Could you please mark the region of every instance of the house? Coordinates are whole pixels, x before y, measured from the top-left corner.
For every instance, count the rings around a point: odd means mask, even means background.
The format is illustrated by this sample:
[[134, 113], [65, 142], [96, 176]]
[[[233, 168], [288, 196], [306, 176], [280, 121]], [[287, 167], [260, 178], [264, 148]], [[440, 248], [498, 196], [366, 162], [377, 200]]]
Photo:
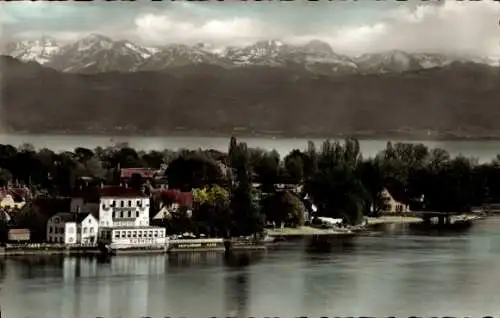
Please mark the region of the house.
[[74, 214], [68, 213], [58, 213], [49, 218], [47, 222], [47, 242], [52, 243], [60, 243], [62, 244], [70, 241], [66, 239], [66, 234], [73, 235], [72, 231], [75, 230], [70, 224], [74, 219]]
[[143, 193], [132, 188], [116, 187], [105, 187], [100, 189], [99, 208], [98, 217], [99, 215], [99, 225], [102, 227], [124, 227], [145, 226], [149, 226], [149, 220], [150, 198]]
[[31, 233], [29, 229], [22, 228], [16, 229], [13, 228], [8, 230], [8, 241], [11, 242], [29, 242], [31, 237]]
[[113, 248], [123, 248], [143, 246], [164, 245], [166, 240], [165, 228], [162, 228], [150, 226], [150, 198], [145, 195], [141, 192], [131, 188], [117, 187], [105, 187], [100, 189], [99, 218], [99, 241], [103, 243], [108, 244]]
[[154, 169], [148, 168], [123, 168], [121, 169], [120, 170], [120, 183], [122, 186], [126, 186], [131, 179], [133, 175], [139, 175], [142, 179], [144, 181], [151, 181], [154, 179], [155, 173]]
[[381, 193], [381, 199], [383, 203], [382, 204], [381, 209], [386, 213], [406, 213], [410, 212], [410, 209], [409, 204], [404, 203], [402, 199], [397, 200], [387, 189], [383, 189]]
[[57, 213], [48, 220], [47, 225], [47, 242], [52, 243], [77, 244], [93, 244], [97, 243], [99, 226], [98, 221], [91, 213], [81, 213], [77, 214], [73, 213]]
[[160, 201], [161, 207], [159, 211], [152, 217], [152, 220], [157, 222], [169, 218], [173, 214], [177, 213], [183, 207], [190, 218], [191, 214], [191, 211], [193, 203], [193, 196], [192, 192], [183, 192], [176, 190], [160, 190], [155, 192], [156, 198]]
[[29, 192], [26, 188], [4, 188], [0, 190], [0, 208], [20, 209], [26, 204], [26, 200], [28, 196]]

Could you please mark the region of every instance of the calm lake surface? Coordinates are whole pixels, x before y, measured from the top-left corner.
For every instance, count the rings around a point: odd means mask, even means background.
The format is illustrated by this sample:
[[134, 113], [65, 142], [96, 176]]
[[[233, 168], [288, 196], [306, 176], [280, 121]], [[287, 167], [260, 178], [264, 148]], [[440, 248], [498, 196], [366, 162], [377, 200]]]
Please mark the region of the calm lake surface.
[[[112, 146], [118, 143], [127, 142], [131, 147], [142, 150], [162, 150], [166, 149], [175, 150], [182, 148], [189, 149], [214, 149], [222, 151], [227, 151], [229, 144], [229, 137], [156, 137], [124, 137], [102, 136], [62, 135], [0, 135], [0, 144], [10, 144], [18, 146], [28, 142], [37, 148], [47, 148], [58, 151], [71, 150], [78, 147], [94, 148], [98, 146]], [[432, 148], [438, 147], [447, 150], [452, 156], [461, 155], [477, 158], [481, 161], [488, 161], [500, 154], [500, 141], [403, 141], [401, 142], [423, 143]], [[283, 156], [287, 154], [294, 149], [306, 149], [308, 139], [302, 139], [284, 138], [280, 139], [262, 138], [239, 138], [240, 141], [244, 141], [251, 147], [257, 147], [270, 150], [275, 149]], [[370, 157], [386, 147], [387, 140], [361, 140], [360, 145], [365, 157]], [[319, 148], [324, 139], [312, 139]]]
[[333, 244], [331, 249], [321, 251], [309, 249], [305, 240], [290, 242], [273, 250], [235, 255], [231, 259], [216, 253], [173, 255], [139, 256], [119, 256], [106, 261], [92, 258], [44, 257], [5, 258], [0, 261], [0, 272], [2, 317], [13, 318], [71, 317], [75, 318], [106, 317], [139, 317], [147, 315], [153, 317], [203, 317], [232, 315], [237, 317], [266, 316], [293, 317], [303, 315], [311, 317], [330, 316], [434, 316], [480, 316], [500, 314], [500, 265], [500, 218], [492, 218], [478, 223], [467, 232], [444, 234], [416, 232], [407, 225], [385, 226], [379, 235], [358, 237]]

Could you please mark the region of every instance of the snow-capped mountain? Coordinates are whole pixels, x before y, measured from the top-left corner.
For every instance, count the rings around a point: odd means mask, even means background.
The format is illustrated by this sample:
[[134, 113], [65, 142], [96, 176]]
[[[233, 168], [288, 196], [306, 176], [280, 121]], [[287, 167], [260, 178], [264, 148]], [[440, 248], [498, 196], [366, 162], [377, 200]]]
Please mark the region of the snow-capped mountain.
[[142, 63], [154, 53], [150, 50], [127, 41], [114, 41], [107, 37], [96, 34], [92, 34], [71, 44], [64, 46], [60, 50], [47, 65], [56, 69], [66, 72], [91, 73], [115, 71], [126, 72], [133, 70], [138, 65]]
[[400, 72], [421, 69], [422, 67], [417, 58], [405, 52], [397, 50], [394, 50], [382, 53], [366, 54], [360, 56], [354, 59], [361, 71], [367, 73], [379, 73]]
[[201, 43], [194, 45], [172, 44], [157, 48], [144, 47], [128, 41], [117, 41], [98, 34], [92, 34], [69, 45], [61, 46], [55, 41], [47, 37], [31, 41], [22, 41], [6, 44], [2, 53], [24, 61], [33, 61], [64, 72], [87, 73], [94, 73], [114, 71], [123, 72], [163, 70], [174, 67], [204, 64], [220, 66], [228, 68], [256, 65], [274, 67], [298, 67], [317, 74], [332, 75], [360, 73], [377, 73], [400, 72], [446, 66], [453, 62], [472, 62], [491, 65], [498, 65], [498, 59], [471, 57], [461, 57], [439, 54], [409, 53], [398, 50], [362, 55], [358, 57], [351, 57], [334, 52], [329, 44], [318, 40], [314, 40], [302, 45], [292, 45], [278, 40], [262, 41], [243, 47], [212, 48], [209, 44]]
[[353, 71], [358, 67], [349, 57], [335, 53], [330, 46], [326, 43], [316, 40], [311, 41], [304, 45], [296, 46], [284, 43], [276, 40], [270, 41], [261, 41], [249, 46], [239, 48], [235, 47], [230, 47], [220, 54], [236, 65], [260, 65], [282, 67], [289, 65], [303, 65], [306, 69], [319, 71], [320, 70], [328, 72]]
[[173, 44], [157, 50], [157, 52], [147, 59], [145, 59], [143, 63], [137, 66], [135, 70], [144, 71], [149, 71], [160, 70], [180, 66], [202, 64], [210, 64], [223, 66], [227, 67], [231, 67], [231, 62], [218, 55], [205, 50], [202, 45], [190, 46]]
[[12, 42], [5, 45], [2, 49], [2, 54], [8, 55], [18, 59], [25, 62], [32, 61], [36, 62], [43, 65], [47, 63], [60, 51], [60, 47], [58, 43], [53, 39], [49, 37], [41, 37], [40, 39], [34, 40], [25, 40], [16, 42]]

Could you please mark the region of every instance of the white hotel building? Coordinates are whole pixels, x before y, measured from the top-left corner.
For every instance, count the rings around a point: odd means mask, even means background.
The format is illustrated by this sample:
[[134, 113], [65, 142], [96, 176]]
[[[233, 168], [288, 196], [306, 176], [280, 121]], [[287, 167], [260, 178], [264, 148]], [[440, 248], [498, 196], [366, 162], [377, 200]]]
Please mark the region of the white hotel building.
[[129, 188], [122, 188], [110, 187], [101, 189], [99, 208], [99, 241], [106, 244], [109, 244], [111, 248], [116, 249], [139, 247], [161, 247], [166, 245], [167, 241], [165, 228], [150, 226], [150, 198], [141, 193]]
[[141, 247], [161, 247], [166, 245], [167, 241], [165, 228], [150, 226], [150, 198], [133, 189], [118, 187], [104, 187], [99, 190], [99, 201], [89, 202], [81, 198], [72, 198], [70, 212], [58, 213], [51, 217], [47, 223], [47, 242], [65, 244], [89, 244], [104, 243], [114, 249]]

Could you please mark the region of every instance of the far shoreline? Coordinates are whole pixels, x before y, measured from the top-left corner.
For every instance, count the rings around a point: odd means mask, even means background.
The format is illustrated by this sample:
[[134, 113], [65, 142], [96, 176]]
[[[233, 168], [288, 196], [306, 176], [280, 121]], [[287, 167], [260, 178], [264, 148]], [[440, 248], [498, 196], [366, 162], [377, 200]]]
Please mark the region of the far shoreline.
[[108, 131], [104, 132], [60, 131], [35, 132], [33, 131], [0, 131], [0, 135], [9, 136], [38, 136], [42, 135], [59, 137], [64, 136], [87, 137], [106, 137], [111, 139], [116, 138], [168, 138], [172, 137], [177, 138], [181, 137], [192, 138], [227, 138], [228, 140], [232, 137], [247, 139], [273, 139], [277, 140], [284, 139], [311, 140], [315, 139], [328, 140], [342, 140], [348, 138], [354, 138], [360, 141], [381, 141], [404, 142], [500, 142], [500, 135], [480, 136], [458, 136], [446, 134], [431, 136], [420, 134], [377, 133], [370, 134], [362, 133], [325, 135], [313, 134], [290, 134], [265, 132], [257, 133], [246, 133], [236, 131], [232, 133], [228, 133], [209, 131], [185, 130], [173, 130], [162, 132], [124, 132]]

